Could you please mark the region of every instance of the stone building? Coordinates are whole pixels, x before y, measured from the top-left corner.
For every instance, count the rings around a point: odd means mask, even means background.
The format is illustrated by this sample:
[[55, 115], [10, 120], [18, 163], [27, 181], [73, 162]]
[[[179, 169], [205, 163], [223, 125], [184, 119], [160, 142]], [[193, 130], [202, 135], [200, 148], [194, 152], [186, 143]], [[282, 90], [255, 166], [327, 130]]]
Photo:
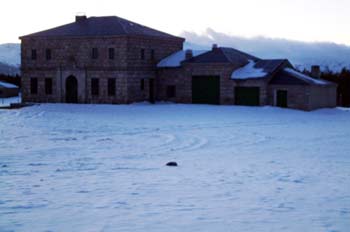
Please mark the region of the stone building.
[[260, 59], [232, 48], [225, 48], [214, 45], [212, 49], [208, 51], [179, 51], [164, 59], [158, 65], [157, 88], [157, 94], [158, 100], [165, 100], [182, 103], [191, 103], [256, 106], [268, 105], [306, 110], [312, 110], [320, 108], [336, 106], [336, 84], [320, 79], [315, 68], [313, 72], [317, 74], [318, 78], [312, 78], [301, 73], [295, 70], [290, 62], [284, 59], [268, 60]]
[[183, 50], [184, 39], [161, 32], [118, 17], [95, 17], [77, 16], [75, 22], [55, 28], [21, 37], [23, 102], [106, 103], [119, 104], [148, 100], [152, 102], [156, 100], [184, 103], [240, 105], [248, 105], [252, 106], [269, 105], [307, 110], [336, 106], [336, 84], [319, 79], [316, 67], [313, 71], [316, 79], [302, 74], [296, 71], [288, 60], [264, 60], [231, 48], [225, 48], [214, 45], [212, 49], [207, 51], [201, 51]]
[[118, 17], [95, 17], [77, 16], [75, 22], [44, 31], [20, 37], [21, 41], [21, 50], [23, 98], [23, 102], [56, 102], [79, 103], [128, 103], [148, 100], [153, 101], [155, 97], [155, 91], [156, 65], [160, 60], [176, 51], [182, 50], [184, 39], [164, 33]]

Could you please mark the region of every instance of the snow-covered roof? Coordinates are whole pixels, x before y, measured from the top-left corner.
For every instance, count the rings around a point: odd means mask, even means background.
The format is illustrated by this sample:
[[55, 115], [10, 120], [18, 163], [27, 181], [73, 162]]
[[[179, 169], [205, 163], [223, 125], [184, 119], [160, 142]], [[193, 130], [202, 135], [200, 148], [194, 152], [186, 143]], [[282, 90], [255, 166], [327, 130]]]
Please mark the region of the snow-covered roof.
[[256, 62], [252, 60], [249, 60], [249, 63], [243, 67], [236, 70], [232, 73], [231, 78], [234, 79], [243, 79], [258, 78], [262, 78], [267, 76], [265, 75], [269, 74], [265, 72], [263, 68], [256, 68]]
[[0, 82], [0, 87], [7, 88], [18, 88], [18, 86], [16, 86], [16, 85], [1, 81]]
[[285, 68], [284, 71], [285, 71], [291, 75], [297, 78], [312, 84], [321, 85], [326, 85], [330, 84], [330, 82], [323, 80], [319, 79], [315, 79], [306, 75], [303, 74], [291, 68]]
[[[165, 58], [160, 61], [157, 65], [157, 67], [161, 68], [164, 67], [180, 67], [182, 61], [186, 60], [186, 52], [185, 50], [181, 50], [181, 51], [176, 52]], [[206, 52], [208, 52], [208, 50], [192, 50], [193, 56], [193, 57], [198, 56]]]

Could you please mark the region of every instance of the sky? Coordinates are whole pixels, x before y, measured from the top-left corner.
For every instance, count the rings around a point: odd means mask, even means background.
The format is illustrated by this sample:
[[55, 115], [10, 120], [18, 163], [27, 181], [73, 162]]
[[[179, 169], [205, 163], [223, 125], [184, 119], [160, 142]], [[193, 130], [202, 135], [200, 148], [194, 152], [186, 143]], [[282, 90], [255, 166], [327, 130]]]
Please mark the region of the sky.
[[261, 36], [271, 38], [279, 38], [310, 42], [332, 42], [350, 45], [350, 0], [213, 0], [209, 1], [181, 0], [174, 1], [160, 0], [100, 0], [96, 1], [88, 0], [7, 0], [0, 3], [0, 26], [1, 30], [0, 43], [19, 42], [19, 36], [39, 31], [72, 22], [77, 13], [84, 13], [88, 16], [97, 16], [116, 15], [147, 26], [152, 27], [176, 35], [181, 35], [183, 31], [187, 31], [199, 33], [204, 33], [208, 27], [216, 31], [237, 36], [250, 37]]

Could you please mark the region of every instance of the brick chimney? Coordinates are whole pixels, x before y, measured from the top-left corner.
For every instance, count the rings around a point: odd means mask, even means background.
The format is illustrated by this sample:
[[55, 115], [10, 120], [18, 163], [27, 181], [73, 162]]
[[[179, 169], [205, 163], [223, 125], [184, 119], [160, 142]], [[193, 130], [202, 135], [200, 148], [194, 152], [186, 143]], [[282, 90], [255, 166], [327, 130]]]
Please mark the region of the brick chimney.
[[217, 44], [213, 44], [212, 46], [212, 50], [214, 50], [218, 48], [218, 45]]
[[189, 50], [186, 50], [185, 57], [186, 61], [188, 59], [191, 59], [193, 56], [193, 51], [191, 49], [187, 49]]
[[311, 75], [314, 79], [315, 78], [319, 79], [321, 76], [320, 66], [318, 65], [313, 65], [311, 68]]
[[85, 15], [76, 15], [75, 18], [75, 22], [84, 22], [87, 18], [87, 16]]

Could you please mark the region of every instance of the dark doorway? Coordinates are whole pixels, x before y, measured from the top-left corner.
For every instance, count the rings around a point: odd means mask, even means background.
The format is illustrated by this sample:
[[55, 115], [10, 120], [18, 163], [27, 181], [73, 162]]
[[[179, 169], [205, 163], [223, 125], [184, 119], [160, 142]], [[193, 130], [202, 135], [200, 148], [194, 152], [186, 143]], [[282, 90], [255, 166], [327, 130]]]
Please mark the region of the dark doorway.
[[150, 103], [154, 103], [155, 102], [154, 95], [154, 79], [149, 79], [149, 101]]
[[73, 76], [69, 76], [66, 80], [66, 103], [77, 103], [78, 101], [78, 84], [77, 79]]
[[235, 87], [235, 104], [238, 105], [255, 106], [259, 106], [260, 104], [260, 88], [258, 87]]
[[197, 104], [220, 104], [220, 76], [193, 76], [192, 79], [192, 103]]
[[284, 108], [287, 108], [288, 106], [287, 98], [287, 94], [288, 94], [286, 90], [277, 90], [276, 95], [276, 106]]

